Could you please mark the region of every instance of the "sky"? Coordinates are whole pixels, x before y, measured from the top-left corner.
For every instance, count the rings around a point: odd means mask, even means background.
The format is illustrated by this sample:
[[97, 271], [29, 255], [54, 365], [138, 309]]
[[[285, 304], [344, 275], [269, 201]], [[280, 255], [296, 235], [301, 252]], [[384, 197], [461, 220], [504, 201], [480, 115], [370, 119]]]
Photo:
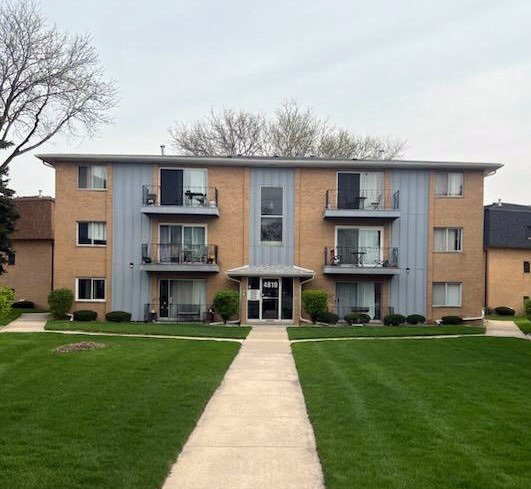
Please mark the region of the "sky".
[[[527, 0], [364, 1], [264, 0], [170, 0], [133, 1], [103, 0], [76, 3], [69, 0], [41, 0], [41, 10], [49, 22], [73, 33], [91, 33], [108, 77], [117, 80], [120, 92], [120, 105], [112, 111], [115, 124], [102, 127], [95, 138], [73, 139], [58, 137], [33, 152], [159, 154], [161, 143], [171, 152], [168, 128], [176, 121], [192, 121], [223, 107], [270, 113], [285, 99], [293, 98], [335, 124], [363, 134], [392, 136], [407, 140], [404, 159], [498, 162], [506, 166], [486, 179], [485, 202], [504, 201], [531, 205], [531, 2]], [[54, 174], [30, 153], [15, 159], [11, 165], [11, 185], [19, 195], [54, 194]]]

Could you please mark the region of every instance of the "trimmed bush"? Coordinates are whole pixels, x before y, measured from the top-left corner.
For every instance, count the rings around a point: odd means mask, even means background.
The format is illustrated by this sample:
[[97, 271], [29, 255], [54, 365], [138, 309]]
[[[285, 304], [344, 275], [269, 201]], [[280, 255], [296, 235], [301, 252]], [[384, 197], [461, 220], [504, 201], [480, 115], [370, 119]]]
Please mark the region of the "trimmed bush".
[[509, 307], [501, 306], [500, 307], [496, 307], [494, 310], [497, 315], [504, 316], [514, 316], [515, 314], [515, 310]]
[[531, 320], [531, 299], [526, 299], [524, 302], [524, 309], [525, 313], [530, 320]]
[[356, 324], [365, 324], [370, 322], [370, 316], [366, 314], [362, 313], [350, 313], [346, 315], [345, 314], [344, 318], [348, 325]]
[[406, 317], [400, 314], [391, 314], [384, 317], [384, 324], [390, 326], [399, 326], [405, 323], [406, 321]]
[[67, 313], [71, 310], [74, 299], [74, 295], [70, 289], [62, 288], [51, 291], [48, 295], [48, 301], [50, 312], [55, 319], [65, 319]]
[[224, 290], [219, 290], [215, 295], [213, 301], [213, 306], [215, 311], [222, 319], [225, 325], [232, 316], [233, 316], [239, 312], [239, 307], [240, 297], [238, 292], [229, 288]]
[[441, 320], [443, 325], [458, 325], [463, 324], [463, 319], [459, 316], [445, 316], [441, 318]]
[[95, 321], [97, 318], [97, 314], [95, 311], [89, 310], [78, 310], [73, 312], [73, 319], [76, 321]]
[[105, 317], [107, 321], [114, 322], [130, 322], [131, 320], [131, 313], [123, 311], [112, 311], [108, 313], [107, 313]]
[[0, 317], [6, 316], [10, 312], [11, 308], [14, 298], [14, 290], [10, 287], [5, 286], [0, 288]]
[[332, 312], [328, 311], [321, 313], [318, 316], [318, 321], [321, 322], [328, 324], [336, 324], [339, 320], [339, 316], [336, 314]]
[[302, 300], [306, 313], [311, 317], [312, 323], [316, 323], [318, 319], [320, 314], [327, 312], [328, 308], [328, 295], [327, 291], [318, 289], [309, 289], [302, 292]]
[[21, 300], [21, 301], [14, 302], [12, 305], [12, 308], [17, 309], [33, 309], [35, 306], [33, 302], [25, 300]]
[[411, 325], [420, 324], [424, 324], [426, 320], [427, 319], [423, 316], [419, 314], [413, 314], [407, 316], [406, 320], [408, 324], [413, 324]]

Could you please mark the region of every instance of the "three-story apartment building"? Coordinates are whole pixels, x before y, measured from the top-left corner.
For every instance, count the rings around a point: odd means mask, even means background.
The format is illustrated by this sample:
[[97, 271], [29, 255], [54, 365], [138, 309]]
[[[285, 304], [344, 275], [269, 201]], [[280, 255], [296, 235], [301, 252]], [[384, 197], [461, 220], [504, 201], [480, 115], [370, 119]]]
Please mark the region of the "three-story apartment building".
[[76, 308], [97, 310], [100, 317], [110, 310], [131, 311], [134, 320], [154, 319], [173, 321], [206, 320], [215, 291], [224, 288], [238, 288], [241, 300], [240, 318], [243, 323], [281, 322], [298, 324], [302, 316], [301, 291], [305, 288], [319, 288], [329, 291], [330, 308], [342, 316], [351, 311], [366, 312], [376, 321], [388, 313], [422, 314], [432, 320], [451, 313], [465, 317], [480, 317], [484, 298], [483, 215], [483, 178], [502, 166], [494, 163], [474, 163], [368, 160], [327, 160], [315, 158], [285, 158], [46, 154], [38, 157], [56, 169], [55, 269], [54, 285], [75, 290]]

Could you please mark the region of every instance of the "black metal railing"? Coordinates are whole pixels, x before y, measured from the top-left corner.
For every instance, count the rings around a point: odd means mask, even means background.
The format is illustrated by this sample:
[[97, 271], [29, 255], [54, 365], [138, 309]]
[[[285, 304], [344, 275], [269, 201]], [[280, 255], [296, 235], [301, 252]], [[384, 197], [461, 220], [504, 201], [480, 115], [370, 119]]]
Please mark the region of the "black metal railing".
[[359, 247], [351, 246], [345, 247], [326, 247], [324, 251], [324, 258], [325, 266], [342, 266], [366, 268], [377, 267], [398, 267], [398, 248], [378, 247]]
[[192, 322], [203, 322], [212, 321], [210, 309], [206, 304], [177, 304], [170, 302], [159, 301], [161, 302], [156, 302], [145, 304], [144, 309], [144, 321], [155, 321]]
[[217, 245], [210, 244], [204, 245], [188, 245], [174, 244], [154, 243], [150, 244], [144, 243], [142, 246], [142, 262], [145, 264], [153, 263], [170, 264], [217, 264], [218, 260], [218, 249]]
[[163, 186], [143, 185], [142, 190], [142, 201], [143, 205], [151, 205], [155, 206], [162, 205], [169, 205], [191, 207], [218, 208], [218, 191], [216, 187], [185, 187], [173, 190], [168, 190]]
[[394, 192], [389, 189], [361, 189], [356, 192], [350, 192], [340, 191], [336, 189], [331, 189], [326, 191], [326, 199], [325, 203], [326, 209], [365, 210], [390, 210], [399, 209], [399, 191]]

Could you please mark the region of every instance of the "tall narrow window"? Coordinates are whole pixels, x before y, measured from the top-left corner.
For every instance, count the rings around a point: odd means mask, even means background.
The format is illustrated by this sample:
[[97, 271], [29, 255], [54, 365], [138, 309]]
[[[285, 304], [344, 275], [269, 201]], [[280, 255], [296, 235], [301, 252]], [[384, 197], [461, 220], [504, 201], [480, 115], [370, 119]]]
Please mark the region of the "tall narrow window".
[[77, 278], [76, 281], [76, 300], [81, 301], [105, 301], [105, 279], [101, 278]]
[[523, 264], [523, 269], [524, 273], [530, 273], [531, 267], [530, 261], [524, 261]]
[[441, 172], [436, 174], [435, 192], [436, 196], [447, 197], [454, 197], [463, 196], [463, 192], [464, 174], [460, 172], [455, 172], [443, 173]]
[[261, 187], [261, 242], [272, 244], [281, 244], [283, 237], [283, 187]]
[[78, 166], [78, 188], [83, 189], [106, 189], [107, 177], [107, 170], [106, 166], [96, 165], [89, 165], [85, 166]]
[[461, 307], [462, 299], [462, 283], [433, 283], [432, 290], [432, 305], [435, 307]]
[[439, 252], [456, 252], [462, 251], [462, 228], [434, 228], [434, 251]]
[[100, 246], [106, 245], [106, 222], [78, 222], [77, 237], [77, 242], [79, 245]]

